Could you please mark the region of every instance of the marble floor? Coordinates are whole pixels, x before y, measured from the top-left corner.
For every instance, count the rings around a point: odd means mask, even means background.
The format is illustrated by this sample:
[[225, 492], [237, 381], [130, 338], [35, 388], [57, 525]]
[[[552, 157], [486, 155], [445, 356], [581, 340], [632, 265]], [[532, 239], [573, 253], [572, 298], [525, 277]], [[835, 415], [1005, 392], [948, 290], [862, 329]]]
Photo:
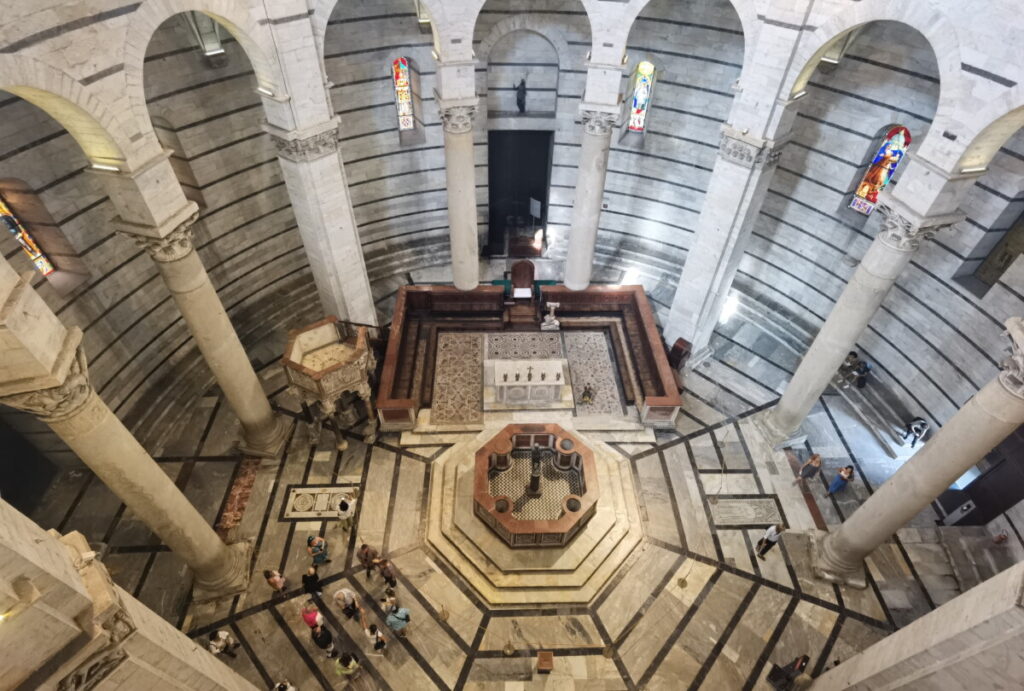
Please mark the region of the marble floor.
[[[80, 531], [99, 549], [116, 582], [197, 639], [216, 629], [230, 629], [243, 644], [237, 659], [226, 662], [263, 689], [286, 677], [301, 690], [344, 687], [329, 661], [312, 645], [298, 611], [305, 598], [296, 585], [308, 562], [305, 536], [318, 534], [330, 541], [332, 562], [321, 570], [326, 586], [321, 606], [343, 649], [358, 652], [367, 673], [350, 685], [356, 689], [765, 689], [768, 666], [808, 653], [813, 675], [873, 643], [954, 595], [933, 572], [934, 550], [916, 533], [928, 527], [926, 514], [871, 557], [869, 588], [863, 591], [823, 584], [811, 578], [806, 530], [836, 524], [849, 514], [875, 485], [870, 473], [861, 473], [842, 496], [825, 498], [823, 485], [793, 486], [793, 466], [812, 449], [824, 454], [827, 479], [834, 468], [872, 454], [843, 401], [827, 394], [812, 416], [807, 447], [785, 454], [765, 449], [750, 418], [774, 402], [777, 388], [744, 372], [724, 355], [689, 376], [684, 410], [675, 429], [657, 431], [653, 442], [609, 441], [633, 476], [644, 534], [641, 544], [620, 564], [605, 588], [587, 605], [500, 608], [488, 606], [474, 591], [471, 578], [455, 572], [424, 538], [431, 465], [460, 435], [414, 435], [406, 445], [398, 434], [384, 434], [372, 445], [363, 444], [360, 426], [345, 431], [349, 447], [339, 454], [329, 431], [312, 441], [277, 366], [261, 370], [267, 392], [292, 425], [287, 454], [281, 462], [244, 460], [231, 451], [238, 423], [215, 393], [203, 398], [177, 425], [148, 442], [162, 467], [226, 539], [253, 539], [255, 578], [245, 594], [215, 604], [191, 605], [188, 570], [87, 471], [69, 472], [55, 483], [33, 517], [44, 527]], [[413, 615], [407, 639], [393, 640], [383, 657], [369, 656], [367, 639], [355, 621], [346, 619], [330, 598], [338, 587], [353, 588], [363, 599], [372, 621], [382, 624], [380, 577], [369, 580], [355, 565], [354, 551], [363, 541], [383, 550], [397, 565], [400, 601]], [[335, 520], [285, 508], [305, 487], [307, 496], [339, 487], [360, 493], [355, 531], [346, 533]], [[790, 530], [763, 562], [752, 556], [752, 545], [771, 522], [783, 522]], [[273, 597], [259, 574], [270, 567], [281, 570], [292, 582], [285, 597]], [[540, 649], [555, 651], [555, 667], [550, 675], [536, 674], [535, 654]]]

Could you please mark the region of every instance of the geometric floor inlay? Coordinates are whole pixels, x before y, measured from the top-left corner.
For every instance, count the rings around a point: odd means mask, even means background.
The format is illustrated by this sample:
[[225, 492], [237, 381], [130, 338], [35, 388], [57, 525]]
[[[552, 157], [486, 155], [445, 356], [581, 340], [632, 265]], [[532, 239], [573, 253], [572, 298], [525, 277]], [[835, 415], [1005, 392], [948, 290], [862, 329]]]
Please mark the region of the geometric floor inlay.
[[286, 498], [282, 505], [280, 520], [289, 521], [322, 520], [337, 520], [338, 506], [342, 495], [347, 494], [351, 497], [353, 485], [332, 485], [289, 485], [286, 489]]

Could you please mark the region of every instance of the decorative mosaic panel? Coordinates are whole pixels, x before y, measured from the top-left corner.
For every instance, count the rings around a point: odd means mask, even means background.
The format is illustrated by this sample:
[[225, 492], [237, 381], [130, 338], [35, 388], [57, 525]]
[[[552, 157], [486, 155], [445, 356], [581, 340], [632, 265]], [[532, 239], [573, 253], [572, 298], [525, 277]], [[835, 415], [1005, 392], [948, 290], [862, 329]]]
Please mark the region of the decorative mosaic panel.
[[767, 526], [771, 524], [783, 522], [776, 501], [772, 498], [723, 498], [719, 497], [716, 501], [710, 501], [714, 497], [709, 497], [709, 501], [712, 517], [716, 526]]
[[483, 400], [483, 334], [442, 333], [438, 335], [431, 416], [431, 422], [435, 424], [469, 424], [481, 422], [483, 418], [482, 408]]
[[337, 507], [343, 494], [353, 494], [353, 485], [288, 485], [286, 497], [279, 520], [290, 521], [317, 520], [337, 520]]
[[505, 334], [486, 334], [486, 359], [518, 360], [525, 359], [559, 359], [563, 357], [560, 333], [509, 333]]

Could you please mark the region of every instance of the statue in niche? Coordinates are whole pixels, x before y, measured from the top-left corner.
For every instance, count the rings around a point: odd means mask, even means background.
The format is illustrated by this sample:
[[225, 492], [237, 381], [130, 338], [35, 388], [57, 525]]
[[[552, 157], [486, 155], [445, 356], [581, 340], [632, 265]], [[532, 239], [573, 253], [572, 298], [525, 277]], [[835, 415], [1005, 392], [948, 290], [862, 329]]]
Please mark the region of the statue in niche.
[[518, 85], [514, 86], [516, 93], [516, 102], [519, 114], [524, 114], [526, 109], [526, 98], [527, 90], [525, 76], [524, 76]]
[[504, 373], [503, 374], [503, 381], [506, 382], [508, 381], [508, 373], [506, 372]]
[[520, 374], [521, 373], [517, 372], [515, 374], [515, 381], [519, 381], [520, 379]]

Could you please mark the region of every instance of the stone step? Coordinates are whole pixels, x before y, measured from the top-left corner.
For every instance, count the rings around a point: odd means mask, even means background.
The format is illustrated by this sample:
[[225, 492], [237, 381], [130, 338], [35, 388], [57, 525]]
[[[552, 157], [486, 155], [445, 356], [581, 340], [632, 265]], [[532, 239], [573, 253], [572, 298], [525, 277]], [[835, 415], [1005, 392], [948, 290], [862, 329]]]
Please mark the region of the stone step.
[[[574, 568], [541, 570], [508, 569], [503, 567], [515, 559], [526, 560], [533, 550], [509, 548], [473, 514], [457, 507], [471, 500], [467, 497], [458, 497], [460, 481], [471, 480], [467, 475], [473, 471], [459, 464], [455, 480], [455, 495], [446, 495], [454, 507], [450, 522], [442, 522], [442, 534], [497, 587], [548, 587], [553, 576], [557, 576], [560, 587], [579, 587], [585, 584], [601, 564], [630, 533], [632, 524], [620, 494], [611, 496], [616, 517], [613, 523], [600, 539], [577, 560]], [[573, 550], [582, 538], [590, 537], [590, 524], [583, 529], [588, 533], [576, 537], [567, 549]], [[622, 484], [623, 472], [620, 463], [620, 476], [617, 484]], [[446, 477], [446, 492], [452, 491]], [[496, 558], [494, 554], [502, 554], [503, 559]], [[479, 539], [469, 536], [469, 531]], [[627, 466], [624, 473], [630, 472]]]

